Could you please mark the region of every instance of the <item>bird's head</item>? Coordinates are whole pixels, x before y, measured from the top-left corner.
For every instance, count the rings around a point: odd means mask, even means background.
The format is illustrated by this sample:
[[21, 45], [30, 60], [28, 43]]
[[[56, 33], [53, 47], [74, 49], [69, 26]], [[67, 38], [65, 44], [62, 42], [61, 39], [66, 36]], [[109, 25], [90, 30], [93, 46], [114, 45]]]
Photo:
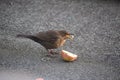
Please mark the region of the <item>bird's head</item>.
[[68, 31], [62, 30], [58, 32], [66, 39], [73, 39], [74, 38], [74, 34], [70, 33], [66, 32]]

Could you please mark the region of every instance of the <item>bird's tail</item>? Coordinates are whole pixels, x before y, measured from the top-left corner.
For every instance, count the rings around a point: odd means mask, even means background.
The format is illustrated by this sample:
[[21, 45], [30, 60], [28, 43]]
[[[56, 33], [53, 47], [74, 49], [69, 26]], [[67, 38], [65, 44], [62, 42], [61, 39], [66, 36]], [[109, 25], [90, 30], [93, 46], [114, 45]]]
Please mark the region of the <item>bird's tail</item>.
[[32, 40], [36, 42], [41, 42], [40, 39], [39, 40], [36, 36], [32, 35], [29, 35], [20, 34], [19, 33], [16, 37], [20, 38], [19, 37], [23, 38], [27, 38]]

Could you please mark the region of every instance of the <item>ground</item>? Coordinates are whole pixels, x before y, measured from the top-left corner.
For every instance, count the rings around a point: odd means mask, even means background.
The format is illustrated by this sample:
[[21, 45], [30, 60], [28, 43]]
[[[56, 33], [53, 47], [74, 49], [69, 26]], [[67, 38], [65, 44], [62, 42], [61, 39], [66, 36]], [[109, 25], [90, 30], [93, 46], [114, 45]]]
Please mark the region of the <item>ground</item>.
[[[37, 78], [41, 77], [47, 80], [120, 80], [120, 23], [120, 0], [0, 0], [0, 80], [34, 80]], [[66, 50], [78, 55], [78, 59], [73, 62], [64, 62], [61, 58], [59, 54], [55, 55], [55, 57], [46, 57], [47, 51], [39, 44], [28, 39], [15, 38], [17, 34], [33, 34], [37, 32], [42, 31], [53, 30], [61, 30], [65, 29], [69, 32], [74, 33], [75, 37], [73, 41], [68, 40], [64, 46], [56, 50], [58, 53], [62, 49]]]

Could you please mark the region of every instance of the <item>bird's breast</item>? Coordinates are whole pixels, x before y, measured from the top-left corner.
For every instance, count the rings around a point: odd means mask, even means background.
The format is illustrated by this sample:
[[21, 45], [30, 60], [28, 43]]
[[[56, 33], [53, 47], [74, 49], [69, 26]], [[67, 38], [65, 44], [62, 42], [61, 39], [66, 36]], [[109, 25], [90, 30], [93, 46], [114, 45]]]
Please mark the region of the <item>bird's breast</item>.
[[63, 46], [66, 41], [67, 40], [62, 40], [60, 44], [60, 46]]

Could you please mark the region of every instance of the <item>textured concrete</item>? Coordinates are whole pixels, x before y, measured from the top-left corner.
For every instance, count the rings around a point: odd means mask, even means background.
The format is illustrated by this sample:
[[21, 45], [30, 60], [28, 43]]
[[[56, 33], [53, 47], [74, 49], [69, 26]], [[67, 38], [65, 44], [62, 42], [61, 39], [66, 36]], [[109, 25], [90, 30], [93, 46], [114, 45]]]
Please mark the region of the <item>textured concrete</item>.
[[[0, 80], [34, 80], [40, 76], [46, 80], [120, 80], [120, 23], [120, 0], [7, 0], [0, 0]], [[46, 57], [47, 51], [40, 45], [28, 39], [19, 39], [14, 36], [21, 33], [32, 34], [41, 31], [51, 30], [50, 29], [60, 30], [64, 29], [75, 34], [75, 39], [71, 42], [67, 41], [66, 45], [62, 48], [78, 55], [80, 57], [74, 62], [69, 62], [69, 63], [62, 61], [61, 56], [57, 54], [55, 58]], [[62, 49], [60, 48], [56, 50], [59, 52]]]

